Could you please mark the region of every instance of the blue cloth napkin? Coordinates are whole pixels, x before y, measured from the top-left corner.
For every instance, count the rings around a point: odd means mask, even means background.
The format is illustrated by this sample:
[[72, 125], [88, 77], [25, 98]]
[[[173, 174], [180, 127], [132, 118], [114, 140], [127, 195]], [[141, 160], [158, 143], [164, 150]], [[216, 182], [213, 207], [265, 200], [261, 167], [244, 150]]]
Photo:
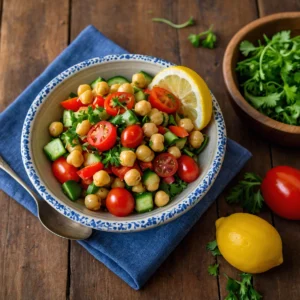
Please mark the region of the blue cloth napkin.
[[[226, 156], [222, 169], [214, 185], [205, 197], [191, 210], [176, 220], [165, 225], [147, 231], [135, 233], [112, 233], [95, 231], [90, 239], [78, 242], [90, 252], [93, 256], [104, 264], [133, 288], [138, 290], [143, 285], [185, 236], [200, 217], [214, 201], [233, 177], [239, 172], [251, 155], [248, 151], [232, 141], [228, 140]], [[22, 179], [33, 189], [24, 169], [22, 162], [20, 150], [21, 131], [25, 116], [33, 100], [43, 87], [58, 74], [73, 65], [90, 58], [112, 54], [122, 54], [127, 52], [105, 37], [94, 26], [88, 26], [47, 68], [0, 116], [0, 154]], [[36, 207], [34, 202], [26, 192], [16, 181], [0, 170], [0, 188], [30, 211], [36, 215]]]

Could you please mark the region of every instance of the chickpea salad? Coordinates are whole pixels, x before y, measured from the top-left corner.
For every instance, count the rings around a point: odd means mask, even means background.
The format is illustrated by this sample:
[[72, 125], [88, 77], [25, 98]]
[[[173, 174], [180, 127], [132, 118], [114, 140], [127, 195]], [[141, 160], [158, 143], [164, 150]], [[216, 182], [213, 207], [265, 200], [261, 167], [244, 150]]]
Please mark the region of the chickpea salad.
[[49, 131], [52, 139], [44, 148], [44, 152], [52, 162], [52, 171], [57, 180], [62, 184], [63, 191], [71, 201], [81, 201], [87, 209], [94, 211], [103, 210], [120, 217], [126, 216], [134, 212], [140, 213], [149, 212], [155, 208], [167, 205], [174, 197], [182, 192], [188, 185], [199, 177], [201, 171], [197, 163], [198, 157], [208, 143], [208, 136], [195, 129], [192, 120], [182, 115], [180, 100], [173, 93], [159, 86], [148, 88], [153, 78], [150, 74], [141, 71], [132, 76], [132, 82], [122, 76], [116, 76], [107, 80], [100, 77], [89, 84], [83, 84], [79, 86], [76, 94], [71, 92], [69, 99], [62, 101], [61, 105], [64, 109], [61, 120], [50, 124]]

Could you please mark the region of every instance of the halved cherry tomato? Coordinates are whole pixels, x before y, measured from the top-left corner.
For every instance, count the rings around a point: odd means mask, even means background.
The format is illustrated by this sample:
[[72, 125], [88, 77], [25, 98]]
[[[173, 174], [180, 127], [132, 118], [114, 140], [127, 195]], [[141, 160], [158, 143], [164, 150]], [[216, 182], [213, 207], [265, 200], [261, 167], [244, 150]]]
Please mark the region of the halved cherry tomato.
[[112, 174], [112, 171], [111, 166], [109, 166], [103, 169], [109, 174]]
[[179, 99], [174, 95], [166, 89], [155, 86], [151, 91], [149, 97], [149, 101], [152, 107], [169, 114], [176, 112], [179, 107], [180, 103]]
[[180, 178], [181, 179], [186, 182], [189, 183], [194, 181], [199, 177], [200, 173], [200, 169], [194, 159], [186, 155], [181, 155], [181, 156], [178, 160], [178, 171], [177, 173]]
[[175, 177], [173, 176], [169, 176], [171, 177], [167, 177], [163, 178], [163, 181], [168, 184], [173, 184], [171, 183], [175, 182]]
[[142, 170], [143, 171], [147, 169], [153, 170], [153, 166], [152, 162], [145, 162], [139, 161], [139, 165]]
[[169, 177], [175, 174], [178, 168], [178, 164], [176, 159], [172, 154], [166, 153], [162, 153], [155, 157], [155, 158], [153, 162], [154, 170], [160, 177]]
[[61, 103], [61, 104], [65, 109], [75, 111], [75, 112], [79, 110], [80, 106], [81, 107], [86, 105], [82, 104], [82, 103], [78, 97], [74, 97], [76, 98], [73, 98], [66, 100], [62, 102]]
[[183, 128], [179, 126], [170, 126], [168, 127], [172, 133], [181, 138], [183, 138], [189, 136], [189, 133]]
[[125, 112], [126, 109], [132, 109], [134, 105], [135, 101], [134, 95], [129, 93], [123, 92], [116, 92], [114, 93], [109, 95], [105, 100], [104, 106], [106, 110], [107, 113], [112, 116], [116, 116], [117, 114], [121, 114]]
[[121, 137], [121, 143], [123, 147], [134, 148], [138, 147], [142, 142], [143, 140], [143, 132], [142, 128], [138, 125], [130, 125], [122, 132]]
[[114, 215], [119, 217], [123, 217], [128, 215], [133, 211], [135, 206], [135, 202], [133, 197], [131, 193], [124, 188], [113, 188], [108, 194], [106, 200], [106, 206], [109, 212]]
[[66, 159], [63, 157], [61, 157], [59, 158], [53, 162], [52, 167], [52, 171], [54, 175], [58, 180], [59, 182], [63, 184], [65, 182], [71, 180], [77, 181], [77, 183], [80, 179], [77, 173], [77, 168], [67, 163]]
[[81, 179], [81, 185], [85, 190], [87, 189], [89, 185], [93, 183], [93, 178], [90, 178], [86, 179]]
[[128, 167], [122, 166], [118, 167], [114, 166], [111, 166], [112, 173], [118, 177], [122, 180], [124, 180], [124, 177], [127, 172], [132, 169], [137, 169], [140, 173], [142, 176], [142, 171], [136, 161], [133, 166], [134, 167]]
[[100, 151], [106, 151], [112, 148], [116, 142], [117, 136], [117, 130], [115, 126], [110, 123], [106, 121], [100, 121], [92, 127], [88, 133], [87, 138], [88, 143], [92, 146], [95, 147]]
[[93, 109], [97, 108], [98, 107], [104, 107], [105, 100], [104, 98], [100, 96], [96, 96], [92, 104]]
[[100, 162], [97, 162], [97, 163], [87, 166], [78, 171], [77, 172], [78, 176], [85, 180], [86, 179], [90, 178], [97, 172], [101, 170], [103, 170], [104, 165]]
[[158, 127], [157, 125], [158, 131], [158, 133], [163, 134], [165, 134], [167, 131], [168, 130], [164, 127], [160, 125]]

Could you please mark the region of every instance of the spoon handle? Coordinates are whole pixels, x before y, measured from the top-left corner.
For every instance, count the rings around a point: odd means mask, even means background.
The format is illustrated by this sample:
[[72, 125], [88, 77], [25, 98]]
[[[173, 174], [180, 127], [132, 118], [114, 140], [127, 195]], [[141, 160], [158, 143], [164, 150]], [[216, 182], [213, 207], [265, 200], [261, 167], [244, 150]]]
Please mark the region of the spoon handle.
[[39, 199], [36, 193], [32, 191], [22, 179], [13, 171], [9, 165], [5, 162], [1, 156], [0, 157], [0, 169], [2, 169], [3, 170], [18, 182], [32, 197], [35, 201], [38, 206], [38, 203]]

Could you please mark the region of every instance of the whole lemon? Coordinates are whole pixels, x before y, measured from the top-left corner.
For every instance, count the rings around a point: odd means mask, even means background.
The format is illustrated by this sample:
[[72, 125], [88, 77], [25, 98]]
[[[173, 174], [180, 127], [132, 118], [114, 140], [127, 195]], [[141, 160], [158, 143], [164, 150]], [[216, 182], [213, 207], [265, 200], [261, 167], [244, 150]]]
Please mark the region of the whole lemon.
[[244, 272], [251, 273], [259, 273], [264, 272], [274, 267], [279, 265], [283, 262], [281, 237], [275, 228], [263, 219], [251, 214], [243, 213], [236, 213], [226, 217], [222, 217], [216, 221], [216, 238], [219, 249], [224, 258], [234, 267]]

